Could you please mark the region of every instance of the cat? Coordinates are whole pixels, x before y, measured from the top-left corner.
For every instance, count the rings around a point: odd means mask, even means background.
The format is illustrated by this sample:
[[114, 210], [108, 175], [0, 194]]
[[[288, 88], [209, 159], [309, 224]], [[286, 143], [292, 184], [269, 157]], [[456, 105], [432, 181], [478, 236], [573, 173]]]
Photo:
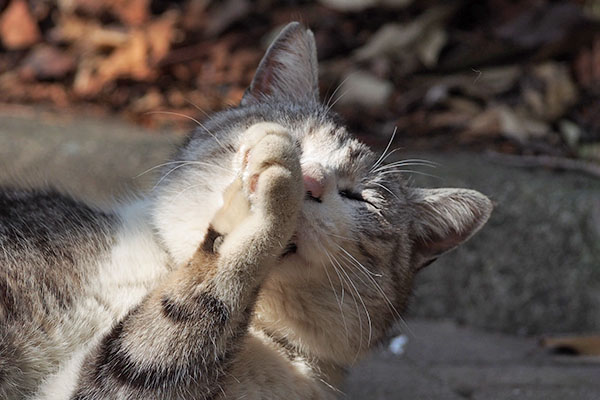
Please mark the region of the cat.
[[270, 46], [239, 106], [214, 114], [182, 144], [173, 160], [167, 163], [154, 192], [112, 209], [100, 209], [50, 190], [0, 190], [0, 399], [103, 399], [337, 399], [345, 370], [386, 338], [406, 307], [415, 274], [442, 254], [465, 241], [484, 225], [492, 210], [490, 199], [475, 191], [463, 189], [420, 189], [408, 185], [399, 169], [407, 163], [387, 163], [348, 133], [338, 117], [319, 101], [316, 47], [312, 32], [296, 22], [287, 25]]

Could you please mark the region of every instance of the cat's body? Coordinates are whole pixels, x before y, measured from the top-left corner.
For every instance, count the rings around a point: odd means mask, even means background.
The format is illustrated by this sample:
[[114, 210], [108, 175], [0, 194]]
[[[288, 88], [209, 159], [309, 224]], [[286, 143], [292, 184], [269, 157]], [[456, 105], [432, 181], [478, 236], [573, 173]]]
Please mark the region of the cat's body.
[[406, 187], [393, 165], [385, 168], [368, 148], [351, 138], [318, 100], [315, 51], [312, 35], [298, 24], [290, 24], [269, 50], [241, 106], [215, 115], [183, 145], [174, 161], [167, 164], [154, 194], [110, 211], [97, 210], [55, 193], [5, 191], [0, 194], [0, 397], [51, 399], [205, 399], [212, 398], [277, 399], [335, 399], [344, 370], [384, 338], [405, 307], [415, 273], [441, 253], [459, 244], [483, 225], [492, 209], [488, 199], [476, 192], [464, 190], [425, 190]]

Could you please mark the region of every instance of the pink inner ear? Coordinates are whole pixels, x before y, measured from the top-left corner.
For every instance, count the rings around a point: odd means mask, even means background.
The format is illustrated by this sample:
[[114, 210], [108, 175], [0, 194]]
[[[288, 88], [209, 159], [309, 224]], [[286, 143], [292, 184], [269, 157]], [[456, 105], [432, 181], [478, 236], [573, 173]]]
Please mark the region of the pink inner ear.
[[275, 63], [273, 59], [269, 59], [267, 64], [259, 77], [254, 84], [253, 91], [267, 96], [272, 94], [272, 90], [273, 80], [276, 79], [274, 71], [276, 70]]
[[418, 217], [415, 221], [414, 241], [413, 256], [414, 254], [413, 266], [418, 269], [422, 268], [443, 253], [458, 246], [481, 228], [490, 216], [493, 206], [489, 199], [483, 195], [475, 191], [464, 189], [419, 189], [415, 192], [418, 197], [414, 204], [418, 212]]
[[419, 260], [417, 268], [424, 268], [436, 260], [440, 256], [447, 251], [456, 247], [460, 244], [470, 235], [471, 229], [467, 229], [463, 234], [455, 231], [448, 232], [446, 236], [442, 238], [436, 234], [432, 233], [430, 237], [418, 241], [415, 246], [415, 252], [419, 254], [420, 262]]

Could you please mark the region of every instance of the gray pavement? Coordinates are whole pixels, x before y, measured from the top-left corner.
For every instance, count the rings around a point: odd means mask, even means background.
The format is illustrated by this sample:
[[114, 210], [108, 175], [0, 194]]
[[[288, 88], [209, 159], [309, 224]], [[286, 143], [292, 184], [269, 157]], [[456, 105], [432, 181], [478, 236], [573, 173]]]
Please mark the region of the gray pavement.
[[[426, 154], [420, 156], [440, 162], [443, 166], [434, 172], [442, 179], [421, 180], [429, 186], [454, 186], [475, 188], [489, 195], [498, 204], [490, 223], [471, 241], [426, 269], [418, 280], [407, 330], [408, 344], [404, 353], [397, 356], [383, 347], [353, 369], [344, 389], [349, 399], [600, 399], [600, 360], [552, 355], [538, 347], [536, 338], [485, 332], [479, 328], [523, 334], [535, 334], [600, 330], [600, 182], [575, 174], [560, 174], [550, 171], [529, 171], [492, 164], [479, 156], [468, 154]], [[139, 176], [143, 172], [165, 161], [182, 137], [168, 134], [149, 133], [121, 122], [16, 109], [9, 112], [0, 110], [0, 184], [40, 186], [51, 184], [92, 202], [104, 204], [149, 186], [155, 171]]]
[[539, 346], [536, 338], [526, 338], [494, 333], [488, 333], [467, 327], [461, 327], [452, 321], [412, 319], [405, 330], [408, 340], [404, 353], [400, 355], [393, 354], [386, 348], [382, 348], [352, 370], [344, 389], [350, 399], [390, 400], [395, 399], [470, 399], [483, 400], [498, 399], [575, 400], [600, 399], [600, 360], [554, 355]]

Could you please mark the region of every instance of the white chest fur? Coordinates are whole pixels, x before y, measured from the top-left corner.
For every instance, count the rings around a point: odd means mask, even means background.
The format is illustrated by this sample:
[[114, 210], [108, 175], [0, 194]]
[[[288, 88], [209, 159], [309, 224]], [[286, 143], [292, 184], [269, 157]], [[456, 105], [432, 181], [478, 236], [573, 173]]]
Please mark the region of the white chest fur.
[[40, 400], [60, 400], [69, 398], [76, 382], [79, 369], [87, 353], [113, 325], [135, 306], [141, 302], [144, 297], [160, 280], [168, 271], [168, 257], [155, 240], [147, 210], [147, 203], [140, 201], [123, 207], [118, 214], [122, 221], [117, 230], [114, 244], [109, 254], [98, 261], [97, 272], [89, 277], [86, 295], [76, 305], [68, 317], [57, 328], [63, 340], [67, 337], [71, 345], [64, 348], [63, 361], [58, 372], [47, 377], [41, 386], [36, 398]]

